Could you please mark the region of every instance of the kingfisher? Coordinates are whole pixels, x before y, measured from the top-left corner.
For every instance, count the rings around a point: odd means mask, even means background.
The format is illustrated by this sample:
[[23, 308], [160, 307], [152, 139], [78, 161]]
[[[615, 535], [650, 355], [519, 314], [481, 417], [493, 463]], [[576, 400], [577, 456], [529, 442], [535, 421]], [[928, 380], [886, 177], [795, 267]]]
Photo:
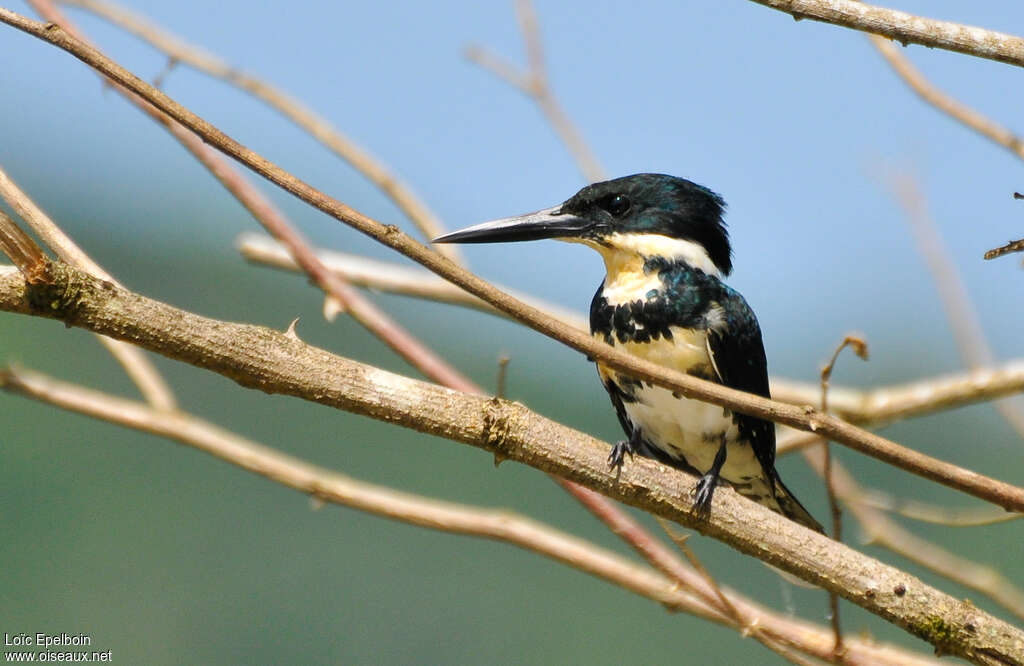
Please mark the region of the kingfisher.
[[[689, 180], [664, 174], [642, 173], [588, 185], [560, 205], [523, 215], [479, 224], [435, 238], [438, 243], [485, 243], [553, 239], [584, 244], [601, 254], [607, 272], [590, 305], [591, 335], [612, 346], [662, 366], [765, 397], [770, 397], [766, 357], [758, 320], [744, 298], [722, 281], [732, 270], [732, 252], [724, 218], [725, 202], [718, 194]], [[614, 445], [607, 460], [612, 469], [621, 468], [627, 456], [642, 455], [698, 476], [694, 504], [697, 515], [708, 518], [715, 488], [721, 479], [741, 494], [819, 533], [823, 528], [785, 486], [775, 468], [776, 438], [772, 422], [692, 399], [613, 370], [598, 360], [596, 366], [627, 438]]]

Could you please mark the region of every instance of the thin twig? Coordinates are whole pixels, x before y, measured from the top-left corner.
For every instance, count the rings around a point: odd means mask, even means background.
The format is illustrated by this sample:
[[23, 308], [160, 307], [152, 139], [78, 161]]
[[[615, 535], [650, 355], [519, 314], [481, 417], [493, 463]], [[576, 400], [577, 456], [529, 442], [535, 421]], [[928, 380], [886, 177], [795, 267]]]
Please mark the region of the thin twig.
[[[1010, 360], [989, 368], [919, 380], [904, 384], [866, 389], [830, 386], [829, 403], [832, 412], [848, 421], [856, 423], [884, 423], [911, 416], [916, 416], [1010, 395], [1024, 391], [1024, 360]], [[481, 299], [425, 270], [397, 263], [323, 249], [316, 249], [317, 256], [330, 269], [351, 284], [385, 292], [400, 294], [468, 307], [505, 317], [511, 316]], [[237, 240], [238, 249], [247, 260], [285, 270], [301, 271], [282, 245], [262, 234], [242, 233]], [[772, 395], [777, 400], [797, 405], [815, 404], [820, 397], [820, 385], [772, 378]], [[580, 330], [588, 330], [589, 326], [582, 314], [529, 296], [500, 285], [494, 285], [503, 291], [561, 321]], [[780, 441], [779, 453], [786, 451], [786, 445]]]
[[501, 355], [498, 360], [498, 371], [496, 385], [496, 391], [495, 396], [499, 398], [507, 398], [506, 389], [507, 391], [507, 377], [510, 358], [506, 355]]
[[[884, 547], [942, 575], [952, 581], [985, 594], [1015, 614], [1018, 618], [1024, 618], [1024, 592], [1012, 581], [993, 568], [979, 564], [950, 552], [938, 545], [915, 536], [891, 519], [882, 510], [860, 500], [870, 492], [862, 490], [854, 478], [840, 466], [836, 465], [833, 470], [833, 479], [837, 493], [860, 523], [867, 542]], [[823, 455], [818, 448], [803, 450], [804, 457], [817, 473], [823, 474]]]
[[869, 35], [871, 43], [906, 84], [925, 101], [964, 125], [1007, 149], [1019, 158], [1024, 159], [1024, 140], [1009, 129], [999, 124], [947, 94], [931, 83], [890, 40], [876, 35]]
[[658, 518], [659, 523], [696, 572], [703, 578], [712, 592], [714, 601], [718, 604], [721, 610], [735, 619], [740, 626], [744, 626], [744, 621], [739, 611], [732, 603], [714, 578], [702, 563], [687, 543], [690, 535], [676, 530], [673, 525], [664, 519]]
[[[904, 82], [925, 101], [964, 125], [1008, 150], [1019, 158], [1024, 159], [1024, 140], [1014, 132], [955, 99], [935, 86], [887, 39], [873, 35], [868, 38]], [[1018, 240], [988, 251], [984, 255], [984, 259], [989, 260], [1011, 252], [1024, 251], [1024, 240]]]
[[47, 274], [46, 269], [47, 259], [42, 250], [31, 237], [20, 228], [15, 221], [2, 210], [0, 210], [0, 251], [11, 260], [24, 277], [27, 283], [33, 285], [42, 283], [46, 278]]
[[486, 282], [411, 239], [395, 227], [383, 225], [319, 191], [235, 141], [209, 123], [54, 24], [38, 23], [5, 9], [0, 9], [0, 21], [59, 47], [136, 93], [199, 135], [207, 142], [309, 204], [368, 235], [482, 298], [538, 331], [600, 361], [612, 369], [659, 386], [680, 392], [683, 396], [712, 403], [749, 415], [817, 433], [883, 461], [1013, 510], [1024, 510], [1024, 490], [902, 447], [891, 441], [811, 408], [801, 408], [746, 393], [660, 366], [625, 353], [551, 318], [497, 290]]
[[[480, 508], [428, 498], [361, 481], [310, 464], [276, 450], [248, 440], [188, 414], [154, 410], [145, 405], [61, 381], [22, 369], [0, 370], [0, 389], [119, 425], [155, 434], [196, 448], [236, 466], [308, 494], [319, 501], [329, 502], [425, 528], [498, 540], [538, 553], [677, 610], [729, 626], [735, 626], [693, 591], [680, 591], [676, 584], [601, 547], [509, 511]], [[819, 646], [826, 629], [759, 608], [758, 625], [766, 635], [812, 654], [820, 654]], [[865, 663], [932, 663], [923, 657], [868, 642], [850, 643], [855, 660]], [[737, 598], [729, 603], [753, 604], [734, 592], [722, 592]]]
[[[198, 137], [132, 92], [113, 81], [113, 87], [154, 120], [165, 127], [271, 234], [285, 245], [295, 260], [311, 278], [351, 316], [427, 377], [462, 391], [479, 391], [475, 384], [447, 363], [403, 328], [359, 292], [324, 267], [303, 237], [285, 216], [226, 159], [208, 146]], [[27, 0], [39, 13], [84, 43], [89, 44], [49, 0]]]
[[[342, 307], [358, 321], [428, 377], [448, 387], [471, 393], [483, 393], [482, 389], [439, 357], [350, 286], [329, 272], [317, 258], [310, 246], [276, 208], [222, 159], [196, 137], [160, 113], [152, 111], [148, 105], [140, 104], [141, 108], [167, 127], [265, 227], [287, 247], [295, 260], [328, 294], [324, 312], [333, 307]], [[600, 495], [556, 476], [555, 481], [587, 508], [615, 518], [618, 523], [627, 524], [633, 520]], [[59, 25], [67, 22], [46, 0], [29, 0]], [[134, 94], [128, 97], [135, 101]]]
[[[325, 249], [315, 248], [315, 252], [320, 261], [330, 270], [350, 284], [388, 293], [394, 293], [472, 308], [504, 317], [510, 316], [485, 301], [422, 268]], [[236, 244], [243, 257], [248, 261], [298, 273], [302, 270], [283, 246], [272, 238], [262, 234], [248, 232], [239, 235]], [[584, 316], [576, 312], [505, 287], [497, 285], [504, 291], [557, 319], [582, 331], [589, 331], [589, 326]]]
[[[64, 261], [104, 280], [117, 284], [116, 280], [84, 252], [77, 245], [4, 171], [0, 168], [0, 197], [11, 206], [47, 247]], [[141, 351], [123, 343], [101, 336], [99, 341], [122, 367], [147, 401], [156, 407], [163, 409], [176, 409], [176, 401], [173, 391], [153, 364]]]
[[[834, 413], [851, 422], [862, 424], [882, 424], [913, 416], [917, 416], [1020, 393], [1024, 388], [1024, 360], [1016, 359], [991, 366], [943, 376], [938, 376], [903, 384], [864, 390], [847, 387], [831, 387], [829, 394], [829, 406]], [[814, 404], [821, 387], [812, 391], [810, 386], [776, 378], [772, 383], [772, 394], [776, 399], [793, 404]]]
[[311, 464], [266, 446], [247, 440], [190, 414], [154, 410], [143, 404], [64, 382], [24, 369], [0, 369], [0, 389], [116, 424], [154, 434], [188, 445], [261, 476], [308, 494], [315, 498], [407, 523], [438, 530], [501, 540], [549, 557], [669, 606], [695, 613], [707, 619], [717, 619], [689, 594], [677, 594], [667, 579], [596, 545], [509, 511], [486, 509], [429, 498], [357, 480]]
[[887, 37], [905, 45], [913, 43], [933, 48], [938, 48], [1024, 67], [1024, 38], [981, 28], [916, 16], [896, 10], [871, 5], [854, 0], [751, 0], [757, 3], [790, 14], [797, 20], [810, 19]]
[[[82, 8], [124, 29], [169, 56], [171, 64], [183, 64], [233, 85], [259, 99], [285, 116], [320, 142], [368, 179], [397, 206], [422, 233], [428, 241], [444, 233], [445, 227], [431, 210], [413, 191], [408, 185], [396, 176], [379, 160], [302, 103], [266, 82], [233, 67], [205, 50], [187, 43], [162, 28], [115, 4], [98, 0], [57, 0], [57, 2]], [[458, 263], [462, 262], [457, 245], [435, 245], [436, 250]]]
[[952, 527], [974, 527], [991, 525], [1018, 520], [1024, 517], [1022, 513], [995, 512], [988, 506], [972, 509], [956, 509], [938, 506], [917, 500], [898, 497], [873, 489], [862, 489], [859, 495], [848, 497], [847, 501], [863, 503], [874, 508], [884, 510], [916, 521]]
[[1021, 240], [1010, 241], [1006, 244], [988, 251], [984, 255], [984, 259], [989, 260], [1011, 253], [1018, 252], [1024, 252], [1024, 239], [1019, 239]]
[[[829, 386], [829, 405], [832, 412], [853, 423], [884, 423], [1011, 395], [1024, 390], [1024, 361], [1010, 360], [989, 368], [919, 380], [909, 383], [869, 389]], [[323, 249], [316, 249], [317, 256], [326, 267], [353, 285], [472, 308], [506, 317], [510, 315], [425, 270], [396, 263]], [[238, 249], [246, 259], [260, 264], [292, 271], [301, 270], [282, 245], [262, 234], [244, 233], [237, 240]], [[772, 394], [776, 400], [797, 405], [814, 404], [820, 397], [820, 386], [775, 377], [772, 381]], [[494, 285], [516, 298], [577, 329], [588, 330], [588, 325], [582, 314], [529, 296], [500, 285]], [[779, 440], [779, 454], [819, 442], [815, 434], [791, 433]]]
[[[854, 335], [847, 335], [834, 351], [830, 359], [821, 370], [821, 411], [828, 413], [828, 393], [830, 381], [835, 364], [842, 350], [848, 346], [852, 347], [858, 357], [864, 360], [868, 360], [868, 348], [866, 342], [861, 337]], [[825, 478], [829, 502], [832, 516], [833, 538], [838, 541], [842, 541], [842, 512], [832, 482], [831, 472], [832, 464], [829, 442], [826, 440], [823, 445]], [[833, 622], [836, 629], [836, 646], [837, 652], [841, 645], [841, 637], [838, 626], [838, 608], [833, 608]]]
[[[866, 342], [860, 337], [848, 334], [836, 348], [827, 364], [821, 369], [821, 411], [828, 413], [828, 395], [829, 385], [835, 364], [842, 350], [848, 346], [852, 347], [858, 357], [868, 360], [868, 348]], [[832, 536], [837, 541], [842, 542], [842, 511], [834, 487], [832, 473], [832, 460], [830, 444], [826, 439], [821, 447], [824, 458], [824, 476], [832, 519]], [[830, 595], [830, 617], [834, 635], [834, 652], [839, 655], [843, 650], [843, 637], [840, 620], [839, 597], [832, 591]]]
[[516, 0], [516, 11], [527, 54], [528, 68], [522, 71], [477, 45], [470, 45], [465, 50], [465, 57], [516, 88], [536, 103], [549, 123], [556, 132], [574, 159], [584, 178], [589, 182], [603, 181], [608, 177], [596, 157], [590, 149], [579, 130], [559, 104], [549, 84], [539, 27], [534, 8], [529, 0]]
[[724, 590], [718, 583], [689, 546], [687, 542], [690, 535], [677, 532], [672, 525], [663, 519], [658, 518], [659, 523], [685, 557], [691, 566], [704, 580], [711, 592], [705, 601], [717, 607], [734, 621], [735, 625], [740, 628], [742, 635], [753, 637], [767, 647], [791, 662], [802, 666], [816, 663], [766, 635], [760, 629], [757, 618], [749, 622], [728, 597]]
[[[961, 275], [947, 249], [929, 211], [918, 181], [910, 172], [891, 172], [887, 181], [904, 210], [918, 247], [923, 256], [935, 282], [962, 359], [969, 370], [992, 365], [994, 356], [982, 329], [979, 318], [969, 296]], [[1024, 438], [1024, 401], [1020, 398], [996, 401], [994, 406], [1020, 437]]]
[[[1012, 521], [1024, 518], [1024, 513], [994, 511], [987, 506], [976, 509], [956, 509], [948, 507], [942, 507], [914, 500], [893, 497], [876, 489], [866, 489], [856, 497], [845, 497], [845, 501], [855, 501], [915, 520], [954, 527], [967, 527], [988, 525]], [[814, 434], [789, 429], [785, 429], [779, 440], [777, 453], [781, 455], [791, 453], [822, 444], [824, 439]]]
[[[221, 373], [243, 385], [295, 396], [472, 445], [583, 484], [601, 493], [702, 532], [824, 588], [838, 591], [847, 599], [932, 642], [946, 653], [963, 656], [979, 663], [1024, 662], [1024, 633], [975, 607], [943, 594], [916, 578], [800, 526], [725, 487], [719, 489], [714, 512], [706, 520], [693, 515], [691, 494], [697, 480], [640, 457], [617, 476], [607, 473], [607, 444], [538, 416], [517, 403], [460, 393], [329, 354], [271, 329], [204, 318], [112, 286], [65, 265], [50, 264], [53, 285], [38, 286], [29, 300], [26, 285], [17, 273], [0, 278], [0, 309], [59, 319], [64, 323], [119, 337], [153, 351]], [[32, 307], [43, 299], [49, 304], [45, 309]]]

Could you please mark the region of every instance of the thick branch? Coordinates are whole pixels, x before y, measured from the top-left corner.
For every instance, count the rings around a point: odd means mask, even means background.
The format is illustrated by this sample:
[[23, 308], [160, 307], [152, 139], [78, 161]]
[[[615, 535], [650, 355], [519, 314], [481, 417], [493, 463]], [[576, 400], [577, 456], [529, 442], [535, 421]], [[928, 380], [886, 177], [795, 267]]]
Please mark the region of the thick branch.
[[956, 600], [909, 575], [808, 530], [721, 487], [709, 521], [694, 518], [690, 496], [696, 480], [645, 459], [637, 459], [617, 478], [606, 471], [607, 444], [538, 416], [517, 403], [461, 393], [394, 374], [336, 356], [268, 328], [207, 319], [134, 294], [58, 263], [50, 268], [51, 284], [29, 287], [16, 272], [0, 273], [0, 309], [59, 319], [65, 323], [122, 339], [167, 356], [215, 371], [247, 387], [295, 396], [465, 443], [580, 483], [601, 493], [699, 531], [836, 593], [934, 644], [938, 649], [983, 663], [1024, 663], [1024, 633], [965, 602]]
[[575, 537], [511, 512], [462, 505], [408, 493], [350, 478], [248, 440], [200, 419], [178, 411], [154, 410], [143, 404], [58, 381], [35, 372], [0, 369], [0, 388], [69, 410], [185, 443], [223, 460], [323, 501], [335, 503], [414, 525], [447, 532], [485, 537], [507, 542], [550, 557], [673, 608], [679, 607], [707, 619], [722, 621], [691, 595], [675, 591], [667, 579], [622, 557]]
[[820, 21], [891, 38], [904, 44], [912, 43], [966, 54], [1024, 67], [1024, 38], [981, 28], [916, 16], [896, 10], [871, 5], [854, 0], [751, 0], [755, 2], [792, 15], [797, 20], [805, 18]]
[[[79, 248], [41, 208], [24, 192], [17, 185], [4, 171], [0, 168], [0, 198], [7, 202], [32, 229], [42, 241], [64, 261], [100, 278], [117, 283], [116, 280]], [[99, 335], [98, 340], [121, 365], [147, 401], [160, 409], [173, 409], [177, 406], [173, 391], [148, 358], [139, 349]]]
[[231, 138], [212, 125], [57, 25], [36, 22], [5, 9], [0, 9], [0, 20], [67, 51], [117, 83], [133, 91], [170, 116], [202, 137], [205, 141], [309, 204], [414, 260], [487, 301], [538, 331], [604, 363], [611, 368], [647, 382], [676, 391], [686, 397], [713, 403], [747, 414], [805, 430], [809, 430], [883, 461], [1012, 510], [1024, 511], [1024, 490], [916, 452], [808, 407], [802, 408], [783, 404], [671, 370], [615, 349], [516, 300], [414, 240], [392, 225], [383, 225], [319, 191]]
[[[902, 384], [866, 389], [847, 387], [831, 387], [829, 393], [829, 411], [848, 421], [860, 424], [886, 423], [898, 419], [935, 412], [1024, 392], [1024, 360], [1009, 360], [1001, 364], [960, 373], [926, 378]], [[326, 267], [350, 283], [372, 289], [468, 307], [503, 316], [510, 316], [483, 300], [424, 270], [397, 263], [317, 248], [317, 255]], [[237, 240], [239, 251], [247, 260], [291, 271], [301, 270], [281, 244], [261, 233], [242, 233]], [[772, 394], [776, 400], [797, 405], [814, 404], [819, 398], [820, 386], [788, 379], [772, 378]], [[587, 330], [588, 325], [583, 315], [511, 290], [499, 285], [503, 291], [561, 321], [581, 330]]]
[[[425, 528], [505, 542], [548, 557], [677, 610], [746, 632], [752, 623], [761, 636], [827, 660], [832, 656], [827, 629], [770, 610], [730, 590], [721, 590], [723, 596], [747, 623], [742, 623], [717, 611], [715, 605], [706, 602], [708, 584], [692, 569], [673, 569], [671, 581], [610, 551], [510, 511], [469, 506], [416, 495], [344, 476], [243, 438], [196, 417], [176, 411], [157, 410], [140, 403], [70, 384], [33, 372], [21, 370], [0, 371], [0, 389], [106, 421], [165, 437], [194, 447], [220, 459], [324, 501]], [[937, 663], [929, 658], [867, 640], [846, 641], [843, 664], [919, 666]], [[682, 590], [675, 580], [685, 581]]]
[[[288, 248], [298, 264], [329, 294], [325, 307], [337, 304], [347, 310], [349, 314], [432, 380], [453, 389], [473, 393], [483, 393], [480, 388], [433, 352], [353, 288], [324, 267], [306, 241], [261, 193], [251, 185], [215, 151], [210, 148], [199, 138], [116, 83], [114, 87], [168, 129], [252, 214]], [[585, 507], [602, 516], [607, 526], [617, 534], [635, 534], [634, 538], [626, 539], [643, 554], [642, 541], [654, 540], [634, 519], [599, 494], [555, 476], [555, 481]], [[49, 0], [28, 0], [40, 13], [81, 41], [74, 28]]]

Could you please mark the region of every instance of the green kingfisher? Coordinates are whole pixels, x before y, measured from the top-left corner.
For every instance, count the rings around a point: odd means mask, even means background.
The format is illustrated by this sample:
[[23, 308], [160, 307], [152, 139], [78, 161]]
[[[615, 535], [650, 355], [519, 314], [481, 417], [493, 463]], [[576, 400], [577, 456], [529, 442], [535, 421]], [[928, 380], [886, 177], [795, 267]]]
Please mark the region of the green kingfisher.
[[[602, 255], [607, 274], [590, 303], [591, 334], [600, 340], [654, 363], [770, 398], [766, 358], [758, 320], [744, 298], [721, 280], [732, 270], [731, 247], [723, 217], [725, 203], [719, 195], [686, 179], [661, 174], [638, 174], [589, 185], [560, 205], [524, 215], [484, 223], [441, 236], [435, 242], [480, 243], [552, 239], [585, 244]], [[820, 533], [823, 529], [782, 482], [775, 468], [776, 434], [771, 422], [698, 401], [620, 373], [597, 361], [597, 370], [627, 437], [612, 448], [608, 465], [619, 469], [628, 453], [649, 457], [699, 476], [694, 505], [699, 516], [709, 516], [715, 486], [721, 478], [743, 495]]]

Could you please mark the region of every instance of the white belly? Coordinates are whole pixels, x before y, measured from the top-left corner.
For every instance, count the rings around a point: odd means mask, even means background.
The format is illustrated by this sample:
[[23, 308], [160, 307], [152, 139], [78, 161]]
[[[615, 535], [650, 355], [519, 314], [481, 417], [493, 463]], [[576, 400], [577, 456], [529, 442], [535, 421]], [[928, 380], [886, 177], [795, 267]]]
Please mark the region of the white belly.
[[[634, 383], [630, 392], [637, 399], [633, 402], [624, 402], [624, 408], [631, 422], [642, 430], [643, 438], [673, 458], [680, 460], [704, 474], [710, 469], [723, 438], [728, 442], [727, 457], [720, 476], [739, 487], [764, 475], [749, 443], [739, 441], [739, 432], [730, 411], [718, 406], [673, 395], [669, 390], [647, 384], [638, 385]], [[713, 364], [708, 354], [705, 331], [672, 327], [672, 340], [660, 339], [646, 343], [615, 343], [616, 347], [660, 365], [707, 378], [714, 376]], [[599, 374], [609, 377], [625, 389], [630, 382], [598, 363]]]
[[710, 469], [723, 438], [729, 442], [726, 461], [720, 476], [739, 486], [764, 475], [749, 443], [739, 441], [739, 432], [730, 412], [719, 406], [674, 396], [670, 390], [645, 384], [634, 392], [636, 402], [623, 404], [633, 425], [640, 428], [645, 439], [672, 457], [683, 461], [703, 474]]

